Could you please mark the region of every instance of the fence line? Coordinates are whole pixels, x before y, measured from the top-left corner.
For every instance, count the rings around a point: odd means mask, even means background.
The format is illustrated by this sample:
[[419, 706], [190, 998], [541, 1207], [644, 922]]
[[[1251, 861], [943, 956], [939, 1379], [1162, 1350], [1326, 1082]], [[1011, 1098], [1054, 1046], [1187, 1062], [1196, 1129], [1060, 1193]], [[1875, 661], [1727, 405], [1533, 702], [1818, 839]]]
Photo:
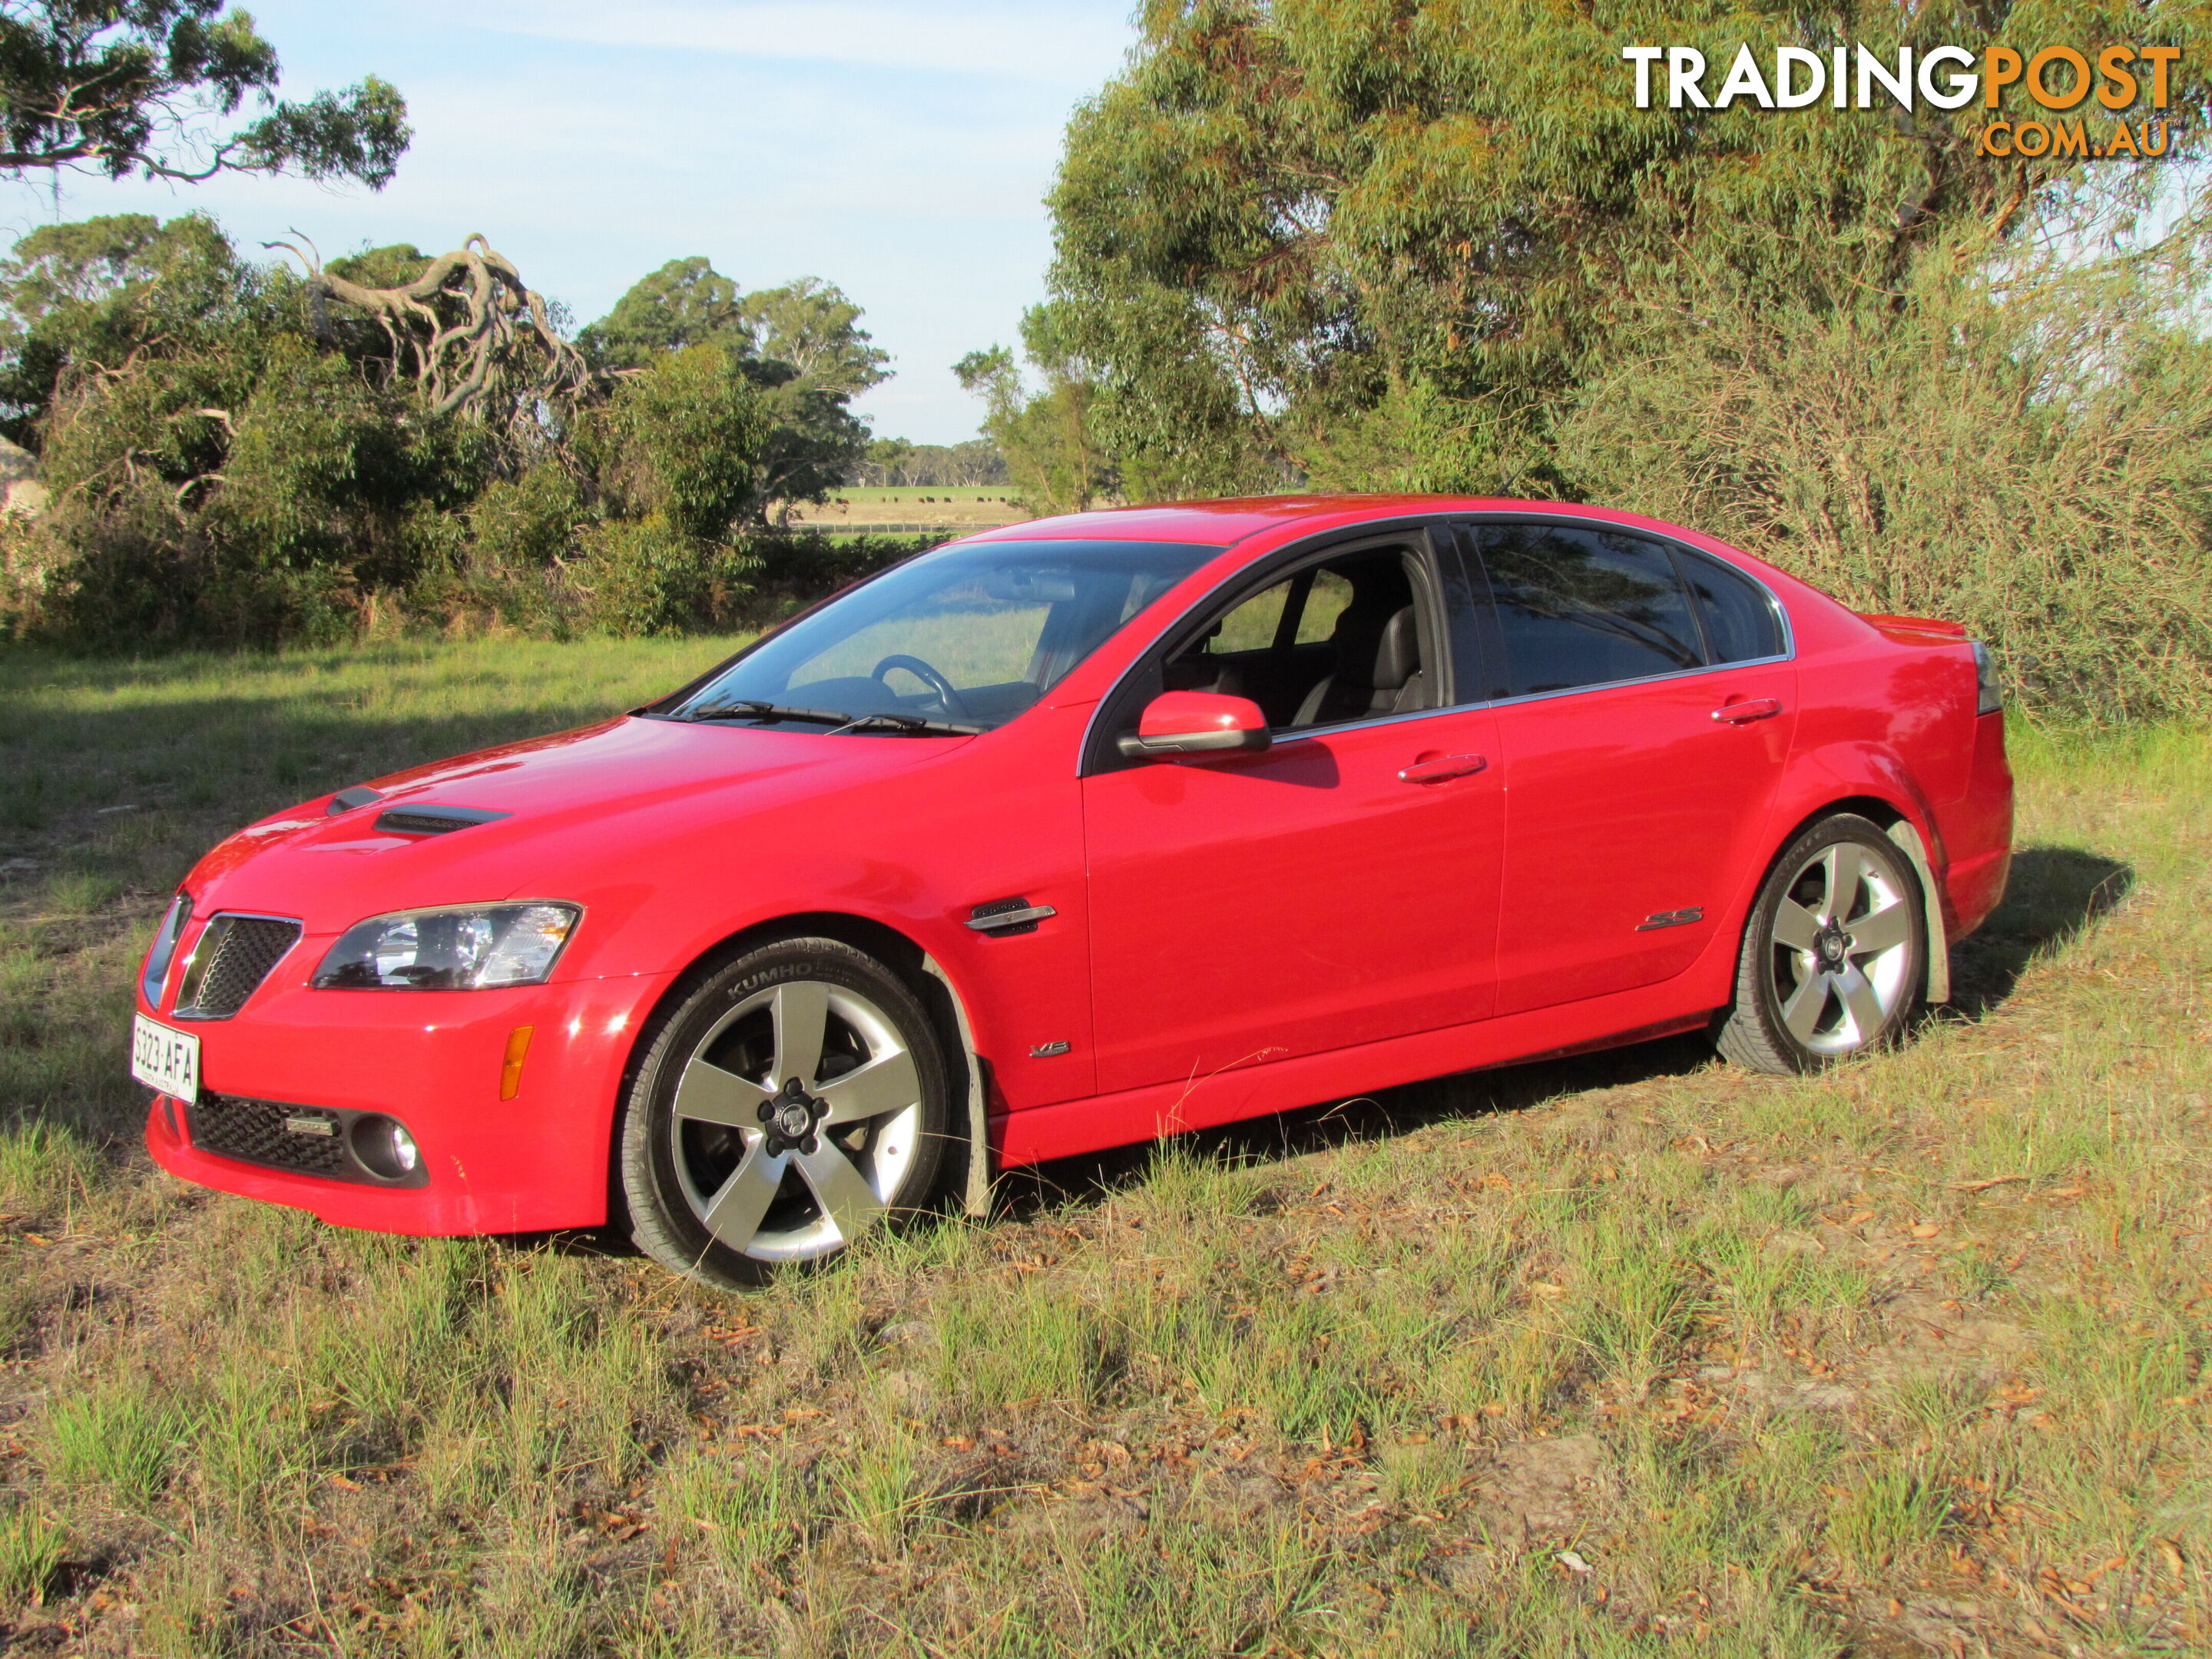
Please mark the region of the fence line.
[[900, 522], [848, 522], [833, 520], [793, 520], [793, 529], [833, 534], [899, 535], [926, 534], [957, 535], [983, 530], [1004, 527], [1006, 524], [1024, 522], [1018, 520], [989, 523]]

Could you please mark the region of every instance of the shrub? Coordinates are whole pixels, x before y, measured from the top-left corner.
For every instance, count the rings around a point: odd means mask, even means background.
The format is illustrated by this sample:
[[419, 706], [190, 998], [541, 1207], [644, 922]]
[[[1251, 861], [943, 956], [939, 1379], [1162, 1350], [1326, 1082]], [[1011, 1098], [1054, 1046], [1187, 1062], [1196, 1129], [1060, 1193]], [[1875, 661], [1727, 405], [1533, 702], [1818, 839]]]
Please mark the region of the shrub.
[[736, 617], [740, 603], [750, 592], [758, 559], [736, 547], [684, 534], [658, 514], [643, 519], [608, 520], [586, 533], [584, 554], [574, 574], [583, 595], [582, 612], [586, 624], [594, 631], [623, 636], [670, 633], [726, 625]]
[[1723, 269], [1685, 270], [1668, 289], [1647, 295], [1647, 344], [1580, 390], [1559, 427], [1559, 462], [1575, 494], [1694, 526], [1784, 567], [1867, 611], [1929, 613], [1962, 621], [1994, 647], [2012, 691], [2034, 711], [2094, 720], [2201, 715], [2212, 711], [2212, 564], [2206, 507], [2212, 502], [2212, 406], [2202, 397], [2212, 344], [2172, 311], [2202, 289], [2184, 251], [2167, 262], [2009, 264], [1972, 283], [1944, 270], [1906, 289], [1865, 281], [1850, 303], [1848, 261], [1838, 258], [1832, 291], [1780, 297], [1748, 293]]

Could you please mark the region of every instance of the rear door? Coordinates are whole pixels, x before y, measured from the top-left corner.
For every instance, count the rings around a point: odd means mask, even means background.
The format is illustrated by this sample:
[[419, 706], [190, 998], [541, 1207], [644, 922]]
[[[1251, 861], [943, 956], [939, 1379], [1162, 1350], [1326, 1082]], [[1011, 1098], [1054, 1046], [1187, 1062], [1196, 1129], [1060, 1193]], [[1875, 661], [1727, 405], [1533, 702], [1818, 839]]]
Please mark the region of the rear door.
[[[1447, 533], [1445, 563], [1432, 562], [1425, 534], [1416, 532], [1373, 550], [1370, 568], [1285, 569], [1202, 611], [1109, 701], [1099, 718], [1109, 741], [1159, 688], [1201, 686], [1260, 701], [1277, 733], [1264, 752], [1131, 763], [1094, 742], [1083, 784], [1093, 951], [1094, 1024], [1101, 1091], [1205, 1077], [1224, 1069], [1336, 1048], [1482, 1018], [1491, 1011], [1503, 803], [1495, 768], [1496, 726], [1488, 708], [1455, 707], [1443, 629], [1446, 587], [1464, 579]], [[1352, 649], [1364, 602], [1401, 562], [1419, 618], [1425, 690], [1403, 700], [1429, 705], [1348, 718], [1300, 715], [1318, 705], [1338, 708], [1322, 682]]]
[[1709, 943], [1737, 892], [1754, 876], [1795, 722], [1796, 678], [1779, 606], [1745, 574], [1698, 553], [1609, 526], [1541, 520], [1496, 520], [1470, 526], [1473, 592], [1489, 594], [1483, 612], [1505, 784], [1506, 820], [1498, 927], [1498, 1013], [1519, 1012], [1652, 984], [1685, 970]]

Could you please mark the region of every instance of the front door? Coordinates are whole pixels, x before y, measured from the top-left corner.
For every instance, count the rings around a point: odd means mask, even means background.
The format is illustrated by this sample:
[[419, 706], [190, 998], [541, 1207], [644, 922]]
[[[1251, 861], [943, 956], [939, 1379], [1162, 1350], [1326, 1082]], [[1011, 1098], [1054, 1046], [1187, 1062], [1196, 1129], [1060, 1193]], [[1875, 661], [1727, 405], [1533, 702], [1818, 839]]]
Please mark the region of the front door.
[[[1098, 771], [1083, 781], [1099, 1088], [1103, 1092], [1169, 1082], [1481, 1018], [1492, 1011], [1495, 911], [1504, 829], [1495, 719], [1486, 708], [1424, 707], [1449, 700], [1437, 580], [1424, 545], [1343, 555], [1230, 605], [1195, 647], [1163, 665], [1161, 683], [1233, 691], [1261, 702], [1278, 737], [1266, 752], [1133, 764]], [[1319, 593], [1328, 605], [1318, 623], [1295, 611]], [[1402, 655], [1410, 620], [1419, 660]]]

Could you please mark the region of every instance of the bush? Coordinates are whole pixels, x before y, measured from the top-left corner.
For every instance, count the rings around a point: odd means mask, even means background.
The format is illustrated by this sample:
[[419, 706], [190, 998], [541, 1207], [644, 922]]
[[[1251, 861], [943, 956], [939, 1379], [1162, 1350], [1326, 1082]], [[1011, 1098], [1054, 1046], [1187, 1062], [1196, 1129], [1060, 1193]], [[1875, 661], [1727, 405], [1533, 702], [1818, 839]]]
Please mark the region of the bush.
[[537, 461], [514, 479], [495, 478], [487, 483], [468, 512], [468, 527], [476, 547], [487, 557], [501, 564], [525, 568], [554, 565], [569, 547], [585, 514], [579, 491], [568, 470], [550, 458]]
[[1850, 304], [1813, 292], [1780, 300], [1744, 293], [1723, 270], [1689, 271], [1647, 301], [1648, 344], [1581, 389], [1559, 428], [1558, 462], [1575, 494], [1694, 526], [1801, 575], [1863, 611], [1931, 614], [1961, 621], [1992, 645], [2013, 693], [2033, 712], [2093, 720], [2201, 716], [2212, 712], [2212, 404], [2203, 398], [2212, 343], [2170, 310], [2202, 289], [2184, 250], [2167, 258], [2105, 266], [2004, 264], [1988, 280], [1962, 284], [1944, 270], [1905, 291], [1868, 281]]
[[757, 508], [757, 464], [772, 425], [761, 393], [735, 349], [721, 341], [712, 341], [663, 354], [649, 367], [621, 381], [608, 407], [594, 412], [580, 434], [586, 464], [596, 468], [610, 512], [623, 517], [656, 518], [677, 534], [699, 542], [719, 539]]
[[573, 574], [583, 594], [582, 619], [594, 631], [623, 636], [671, 633], [726, 625], [737, 617], [741, 601], [750, 593], [758, 559], [734, 547], [684, 534], [658, 514], [641, 520], [611, 520], [592, 527], [585, 538], [583, 556]]
[[542, 564], [494, 556], [479, 544], [399, 596], [392, 612], [406, 623], [449, 634], [499, 630], [560, 639], [590, 634], [629, 636], [698, 631], [732, 631], [763, 627], [939, 543], [936, 538], [856, 538], [835, 540], [814, 532], [757, 532], [726, 544], [684, 538], [659, 521], [613, 520], [585, 528], [568, 555]]

